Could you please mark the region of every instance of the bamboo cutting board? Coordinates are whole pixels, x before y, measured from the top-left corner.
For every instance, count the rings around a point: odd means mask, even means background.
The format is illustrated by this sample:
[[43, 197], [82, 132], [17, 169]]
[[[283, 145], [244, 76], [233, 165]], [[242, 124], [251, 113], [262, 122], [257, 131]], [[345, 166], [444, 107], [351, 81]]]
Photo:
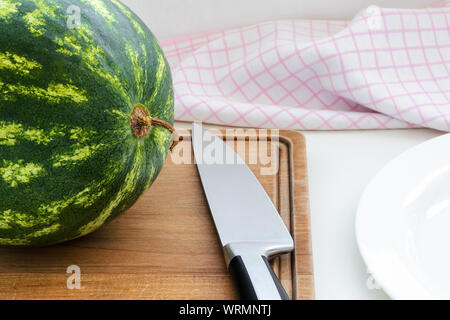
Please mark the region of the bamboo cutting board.
[[[196, 167], [192, 160], [190, 132], [181, 132], [181, 142], [169, 157], [164, 168], [156, 182], [134, 207], [100, 230], [86, 237], [58, 246], [34, 249], [0, 249], [0, 299], [206, 299], [236, 299], [236, 295], [226, 268], [220, 245], [202, 188]], [[296, 247], [295, 252], [276, 258], [272, 263], [287, 292], [295, 299], [314, 299], [314, 293], [306, 162], [304, 137], [300, 133], [289, 131], [280, 131], [280, 141], [261, 139], [250, 131], [242, 132], [236, 136], [227, 136], [227, 141], [236, 146], [237, 151], [248, 163], [273, 201], [294, 238]], [[81, 285], [80, 289], [68, 289], [67, 283], [74, 284], [67, 271], [68, 266], [79, 266]], [[273, 161], [267, 163], [267, 158], [258, 156], [258, 151], [265, 147]]]

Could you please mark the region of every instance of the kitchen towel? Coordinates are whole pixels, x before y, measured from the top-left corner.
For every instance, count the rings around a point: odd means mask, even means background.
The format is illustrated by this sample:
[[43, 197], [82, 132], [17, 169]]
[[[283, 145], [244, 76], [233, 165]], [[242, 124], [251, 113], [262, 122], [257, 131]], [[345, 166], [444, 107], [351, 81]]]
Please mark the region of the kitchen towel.
[[162, 44], [172, 68], [175, 92], [176, 120], [195, 121], [234, 126], [317, 130], [372, 129], [427, 127], [450, 132], [450, 1], [445, 1], [430, 8], [420, 9], [386, 9], [372, 6], [358, 14], [351, 22], [337, 21], [323, 21], [287, 20], [264, 23], [236, 29], [162, 41]]

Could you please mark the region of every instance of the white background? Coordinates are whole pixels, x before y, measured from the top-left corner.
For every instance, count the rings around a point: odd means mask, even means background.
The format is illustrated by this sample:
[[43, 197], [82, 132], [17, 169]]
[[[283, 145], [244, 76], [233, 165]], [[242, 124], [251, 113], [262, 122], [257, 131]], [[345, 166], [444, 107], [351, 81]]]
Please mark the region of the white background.
[[159, 38], [163, 38], [209, 31], [221, 30], [225, 28], [247, 25], [270, 20], [295, 18], [312, 19], [321, 19], [350, 20], [359, 11], [371, 5], [376, 5], [384, 7], [395, 7], [420, 8], [437, 1], [434, 0], [311, 0], [121, 0], [135, 11]]
[[[354, 218], [359, 198], [370, 179], [389, 161], [407, 149], [442, 133], [425, 129], [409, 130], [333, 132], [304, 132], [307, 139], [313, 242], [316, 294], [317, 299], [383, 299], [388, 297], [381, 291], [368, 289], [367, 283], [369, 276], [357, 248], [354, 233]], [[199, 0], [122, 0], [142, 18], [159, 39], [252, 24], [270, 20], [290, 18], [350, 20], [358, 11], [374, 4], [385, 7], [402, 7], [417, 8], [424, 7], [436, 1], [428, 0], [374, 0]], [[177, 127], [185, 127], [188, 125], [178, 123]]]

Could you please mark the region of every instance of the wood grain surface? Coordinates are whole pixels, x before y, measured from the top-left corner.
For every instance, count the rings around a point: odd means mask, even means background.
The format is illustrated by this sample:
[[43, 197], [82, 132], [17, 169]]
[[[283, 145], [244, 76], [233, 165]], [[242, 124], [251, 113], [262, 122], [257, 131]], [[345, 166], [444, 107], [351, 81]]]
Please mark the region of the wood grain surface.
[[[192, 160], [190, 132], [180, 132], [182, 140], [169, 158], [157, 181], [135, 206], [98, 231], [86, 237], [53, 247], [30, 249], [0, 248], [0, 299], [233, 299], [237, 297], [225, 266], [221, 248], [201, 185], [196, 167]], [[262, 184], [276, 206], [294, 238], [296, 246], [295, 252], [278, 257], [272, 263], [288, 293], [295, 299], [314, 299], [314, 291], [305, 147], [304, 137], [299, 133], [290, 131], [280, 131], [280, 141], [260, 139], [257, 135], [243, 131], [235, 137], [228, 135], [227, 141], [238, 149]], [[73, 265], [79, 266], [81, 273], [81, 288], [69, 290], [67, 286], [67, 268]], [[268, 153], [276, 162], [276, 170], [269, 170], [273, 163], [268, 164], [258, 156], [258, 150], [270, 149], [273, 144], [275, 153]]]

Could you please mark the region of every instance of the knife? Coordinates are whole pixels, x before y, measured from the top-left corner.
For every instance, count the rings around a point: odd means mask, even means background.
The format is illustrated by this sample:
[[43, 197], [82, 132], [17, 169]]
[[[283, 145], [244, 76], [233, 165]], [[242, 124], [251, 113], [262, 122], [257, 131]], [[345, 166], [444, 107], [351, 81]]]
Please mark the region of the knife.
[[269, 257], [292, 251], [294, 247], [293, 239], [269, 197], [255, 176], [239, 155], [221, 139], [203, 129], [202, 125], [194, 123], [192, 131], [192, 141], [195, 159], [209, 206], [223, 249], [227, 266], [242, 300], [289, 300], [289, 297], [269, 264]]

